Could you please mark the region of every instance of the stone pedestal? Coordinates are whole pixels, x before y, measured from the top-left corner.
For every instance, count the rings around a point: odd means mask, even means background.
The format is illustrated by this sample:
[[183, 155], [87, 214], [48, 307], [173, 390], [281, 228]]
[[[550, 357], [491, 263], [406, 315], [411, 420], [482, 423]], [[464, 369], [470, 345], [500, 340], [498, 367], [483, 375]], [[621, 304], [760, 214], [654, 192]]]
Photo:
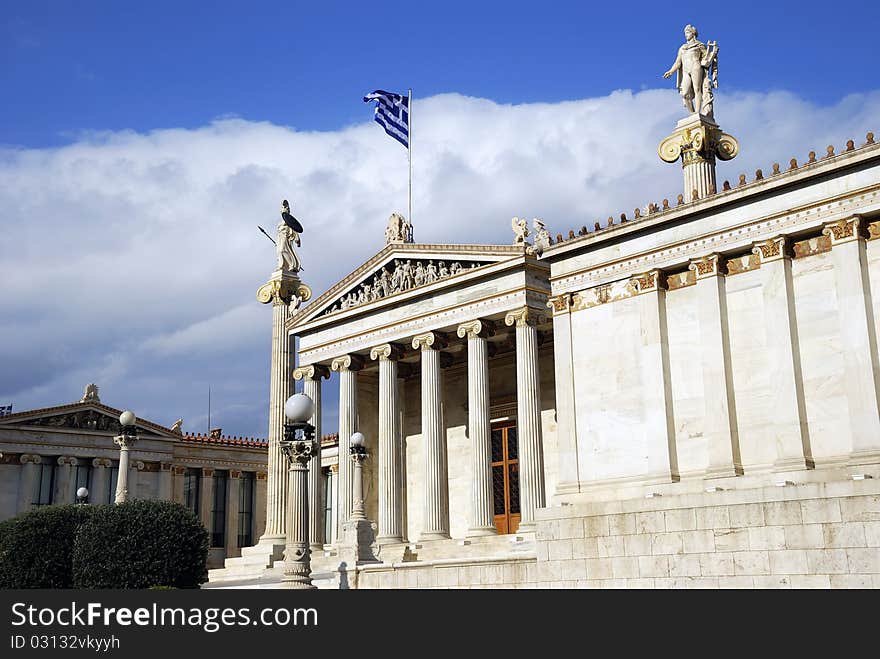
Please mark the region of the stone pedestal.
[[681, 158], [684, 183], [684, 202], [705, 197], [716, 192], [715, 164], [717, 159], [730, 160], [736, 156], [739, 148], [737, 140], [731, 136], [723, 133], [714, 119], [698, 114], [692, 114], [677, 123], [675, 131], [658, 146], [658, 154], [663, 161], [672, 163]]
[[314, 589], [311, 579], [309, 533], [308, 464], [316, 452], [316, 443], [307, 440], [282, 441], [281, 448], [289, 462], [288, 484], [289, 488], [287, 500], [288, 508], [286, 518], [287, 523], [283, 573], [281, 587], [289, 589]]

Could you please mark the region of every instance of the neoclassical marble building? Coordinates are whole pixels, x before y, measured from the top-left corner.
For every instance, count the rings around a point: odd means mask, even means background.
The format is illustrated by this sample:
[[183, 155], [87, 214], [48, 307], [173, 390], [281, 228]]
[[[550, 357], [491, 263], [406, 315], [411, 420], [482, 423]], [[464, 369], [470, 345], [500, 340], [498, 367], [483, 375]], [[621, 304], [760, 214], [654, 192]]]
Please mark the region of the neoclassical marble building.
[[[130, 499], [159, 499], [176, 501], [189, 507], [200, 519], [210, 535], [209, 567], [220, 566], [227, 557], [239, 556], [241, 548], [252, 545], [265, 526], [267, 445], [265, 440], [223, 436], [221, 428], [206, 434], [182, 434], [178, 427], [171, 428], [142, 419], [137, 419], [138, 439], [130, 451], [128, 494]], [[120, 433], [119, 416], [122, 411], [101, 403], [96, 385], [89, 385], [81, 401], [53, 407], [23, 411], [0, 417], [0, 520], [43, 505], [75, 503], [77, 488], [87, 487], [91, 504], [113, 503], [117, 482], [120, 451], [113, 438]]]

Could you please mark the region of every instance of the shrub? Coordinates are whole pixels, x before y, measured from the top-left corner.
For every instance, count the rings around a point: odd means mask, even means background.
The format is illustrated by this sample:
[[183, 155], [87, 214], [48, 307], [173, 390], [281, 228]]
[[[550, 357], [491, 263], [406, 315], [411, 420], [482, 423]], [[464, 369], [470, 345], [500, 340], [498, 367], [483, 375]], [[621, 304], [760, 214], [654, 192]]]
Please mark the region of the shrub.
[[208, 550], [208, 534], [195, 515], [181, 504], [165, 501], [137, 500], [123, 504], [98, 508], [77, 534], [73, 555], [74, 586], [78, 588], [142, 589], [158, 586], [167, 586], [179, 588], [196, 588], [207, 579], [206, 563]]
[[72, 554], [78, 528], [88, 520], [95, 511], [94, 507], [81, 505], [48, 506], [20, 515], [0, 523], [0, 588], [69, 588], [73, 587]]

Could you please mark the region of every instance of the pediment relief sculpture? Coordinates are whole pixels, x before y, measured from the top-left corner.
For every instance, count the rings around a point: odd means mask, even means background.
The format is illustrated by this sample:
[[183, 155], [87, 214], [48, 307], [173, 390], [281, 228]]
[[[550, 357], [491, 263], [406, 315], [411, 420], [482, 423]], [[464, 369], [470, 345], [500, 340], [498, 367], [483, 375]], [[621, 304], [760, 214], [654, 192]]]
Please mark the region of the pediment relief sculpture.
[[[81, 410], [79, 411], [34, 418], [21, 421], [25, 425], [40, 426], [54, 428], [63, 428], [102, 431], [117, 433], [121, 432], [121, 427], [118, 418], [93, 410]], [[151, 432], [139, 427], [139, 434], [156, 434]]]

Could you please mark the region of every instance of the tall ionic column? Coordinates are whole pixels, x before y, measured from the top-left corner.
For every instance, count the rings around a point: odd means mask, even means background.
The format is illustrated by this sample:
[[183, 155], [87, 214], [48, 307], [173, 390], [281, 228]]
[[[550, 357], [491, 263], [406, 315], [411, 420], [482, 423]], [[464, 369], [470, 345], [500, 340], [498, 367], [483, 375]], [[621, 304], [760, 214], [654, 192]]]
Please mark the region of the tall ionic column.
[[399, 347], [392, 344], [385, 344], [373, 348], [370, 353], [371, 359], [379, 361], [379, 408], [378, 431], [379, 503], [378, 518], [378, 535], [377, 540], [381, 545], [404, 542], [402, 489], [404, 480], [401, 461], [399, 415], [398, 380], [398, 362], [402, 353]]
[[845, 388], [851, 427], [851, 461], [855, 464], [880, 462], [880, 410], [878, 376], [878, 346], [874, 322], [863, 223], [859, 215], [825, 225], [823, 232], [831, 241], [845, 377]]
[[348, 459], [351, 435], [358, 429], [357, 420], [357, 371], [361, 369], [363, 362], [358, 355], [346, 355], [335, 359], [331, 363], [331, 369], [339, 373], [339, 426], [338, 448], [339, 462], [337, 527], [337, 537], [341, 537], [342, 525], [350, 518], [352, 493], [351, 484], [351, 461]]
[[30, 511], [33, 503], [36, 485], [36, 481], [42, 460], [41, 456], [30, 454], [22, 454], [19, 459], [22, 466], [22, 471], [19, 483], [17, 513], [21, 513]]
[[94, 458], [92, 461], [92, 473], [89, 497], [89, 503], [99, 505], [108, 503], [109, 475], [112, 462], [109, 458]]
[[535, 509], [545, 506], [545, 493], [541, 409], [540, 377], [539, 373], [537, 325], [543, 321], [541, 314], [530, 308], [526, 307], [506, 314], [505, 325], [516, 327], [517, 421], [519, 456], [520, 502], [521, 518], [518, 532], [535, 532]]
[[690, 262], [689, 269], [695, 271], [701, 350], [701, 363], [705, 405], [704, 434], [708, 443], [708, 463], [705, 478], [728, 477], [742, 474], [731, 360], [725, 278], [720, 254], [711, 254]]
[[493, 489], [491, 461], [491, 438], [490, 407], [487, 336], [491, 335], [493, 329], [491, 324], [485, 321], [476, 320], [460, 325], [456, 331], [460, 339], [467, 337], [468, 365], [468, 433], [471, 445], [472, 465], [471, 506], [467, 536], [495, 535], [497, 531], [494, 522]]
[[425, 496], [422, 540], [429, 540], [449, 538], [447, 451], [446, 446], [445, 427], [442, 414], [442, 389], [440, 363], [440, 349], [445, 346], [442, 337], [433, 331], [413, 337], [412, 347], [421, 351], [421, 418], [422, 442], [425, 454]]
[[317, 449], [316, 458], [309, 462], [308, 486], [310, 511], [309, 520], [309, 543], [312, 553], [322, 551], [325, 540], [323, 536], [324, 532], [322, 497], [322, 480], [320, 455], [321, 433], [321, 416], [322, 412], [321, 399], [322, 388], [321, 383], [321, 378], [329, 378], [329, 370], [325, 367], [317, 364], [296, 368], [293, 373], [294, 380], [304, 380], [304, 394], [311, 398], [314, 404], [314, 412], [308, 423], [314, 426]]
[[794, 299], [790, 253], [785, 236], [778, 236], [755, 244], [752, 250], [759, 258], [762, 287], [763, 307], [770, 372], [772, 378], [771, 387], [772, 430], [776, 449], [775, 470], [780, 471], [813, 467], [805, 403]]
[[52, 503], [57, 504], [66, 504], [74, 501], [70, 495], [71, 479], [73, 469], [77, 464], [76, 458], [69, 456], [58, 456], [57, 463]]

